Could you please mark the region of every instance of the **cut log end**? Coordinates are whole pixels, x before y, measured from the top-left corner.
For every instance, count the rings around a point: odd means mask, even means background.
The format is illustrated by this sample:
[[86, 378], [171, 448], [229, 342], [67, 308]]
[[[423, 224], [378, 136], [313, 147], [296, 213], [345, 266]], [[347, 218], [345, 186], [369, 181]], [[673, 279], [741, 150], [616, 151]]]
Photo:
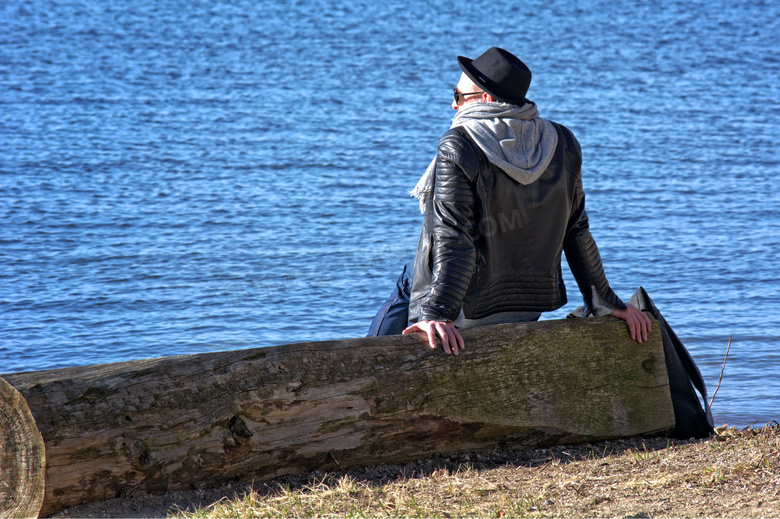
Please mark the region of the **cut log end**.
[[45, 464], [44, 442], [26, 401], [18, 391], [0, 377], [0, 509], [0, 518], [38, 517], [44, 498]]

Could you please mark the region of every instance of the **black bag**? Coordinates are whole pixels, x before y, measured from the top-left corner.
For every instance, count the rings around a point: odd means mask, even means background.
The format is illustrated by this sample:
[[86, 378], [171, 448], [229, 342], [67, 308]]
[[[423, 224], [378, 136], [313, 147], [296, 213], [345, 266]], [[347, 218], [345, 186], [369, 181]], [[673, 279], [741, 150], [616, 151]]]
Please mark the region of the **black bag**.
[[[714, 433], [714, 423], [708, 401], [706, 386], [702, 376], [693, 359], [681, 341], [666, 321], [652, 301], [646, 291], [640, 286], [628, 302], [640, 310], [650, 313], [660, 323], [666, 364], [669, 379], [671, 396], [676, 424], [671, 436], [678, 439], [697, 438], [704, 438]], [[694, 386], [702, 396], [703, 407], [695, 391]]]

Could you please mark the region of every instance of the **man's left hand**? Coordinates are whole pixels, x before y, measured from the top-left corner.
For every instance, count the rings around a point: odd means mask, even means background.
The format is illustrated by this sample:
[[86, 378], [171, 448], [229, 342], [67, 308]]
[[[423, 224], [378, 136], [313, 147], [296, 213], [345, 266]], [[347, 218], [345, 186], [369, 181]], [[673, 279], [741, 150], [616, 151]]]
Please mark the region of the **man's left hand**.
[[436, 339], [437, 335], [441, 338], [442, 348], [446, 354], [453, 354], [457, 356], [459, 351], [464, 349], [464, 341], [458, 330], [452, 322], [432, 321], [427, 321], [423, 320], [416, 323], [406, 328], [402, 333], [406, 334], [418, 332], [423, 332], [427, 334], [429, 344], [432, 349], [436, 349], [437, 345]]

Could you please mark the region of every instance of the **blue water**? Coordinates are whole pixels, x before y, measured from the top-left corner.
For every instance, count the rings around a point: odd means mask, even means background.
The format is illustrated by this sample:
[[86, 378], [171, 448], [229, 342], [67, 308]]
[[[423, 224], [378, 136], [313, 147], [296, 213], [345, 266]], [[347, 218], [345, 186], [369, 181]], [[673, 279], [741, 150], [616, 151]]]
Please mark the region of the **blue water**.
[[[584, 180], [591, 222], [612, 285], [625, 300], [642, 284], [696, 359], [713, 393], [730, 336], [732, 349], [714, 406], [716, 422], [743, 425], [780, 419], [780, 264], [780, 196], [778, 135], [780, 131], [780, 3], [773, 1], [532, 1], [474, 0], [467, 2], [200, 0], [133, 1], [4, 0], [0, 12], [0, 373], [364, 335], [373, 315], [415, 247], [422, 216], [407, 192], [416, 183], [453, 115], [449, 98], [460, 73], [454, 58], [459, 54], [474, 57], [493, 44], [513, 50], [535, 71], [530, 94], [543, 115], [574, 130], [584, 149]], [[569, 274], [569, 305], [542, 318], [560, 318], [580, 304], [576, 286]]]

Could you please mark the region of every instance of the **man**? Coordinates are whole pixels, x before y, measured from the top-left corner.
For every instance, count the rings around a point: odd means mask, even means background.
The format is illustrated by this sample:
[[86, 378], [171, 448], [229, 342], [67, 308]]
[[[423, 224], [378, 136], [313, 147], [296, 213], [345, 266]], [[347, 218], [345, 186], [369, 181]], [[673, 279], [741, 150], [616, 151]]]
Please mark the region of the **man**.
[[519, 58], [495, 46], [474, 60], [458, 56], [459, 65], [463, 73], [454, 91], [453, 108], [458, 111], [449, 130], [440, 138], [438, 153], [412, 193], [419, 198], [425, 216], [415, 259], [406, 266], [395, 292], [376, 316], [368, 335], [403, 333], [426, 332], [430, 346], [436, 349], [438, 336], [446, 353], [456, 354], [465, 347], [459, 329], [480, 325], [537, 320], [542, 312], [555, 310], [568, 302], [560, 266], [563, 251], [585, 301], [587, 314], [612, 315], [626, 321], [632, 339], [643, 343], [650, 329], [650, 319], [633, 306], [625, 305], [608, 285], [596, 244], [590, 233], [580, 173], [582, 156], [578, 140], [562, 125], [540, 118], [535, 104], [525, 98], [532, 74]]

